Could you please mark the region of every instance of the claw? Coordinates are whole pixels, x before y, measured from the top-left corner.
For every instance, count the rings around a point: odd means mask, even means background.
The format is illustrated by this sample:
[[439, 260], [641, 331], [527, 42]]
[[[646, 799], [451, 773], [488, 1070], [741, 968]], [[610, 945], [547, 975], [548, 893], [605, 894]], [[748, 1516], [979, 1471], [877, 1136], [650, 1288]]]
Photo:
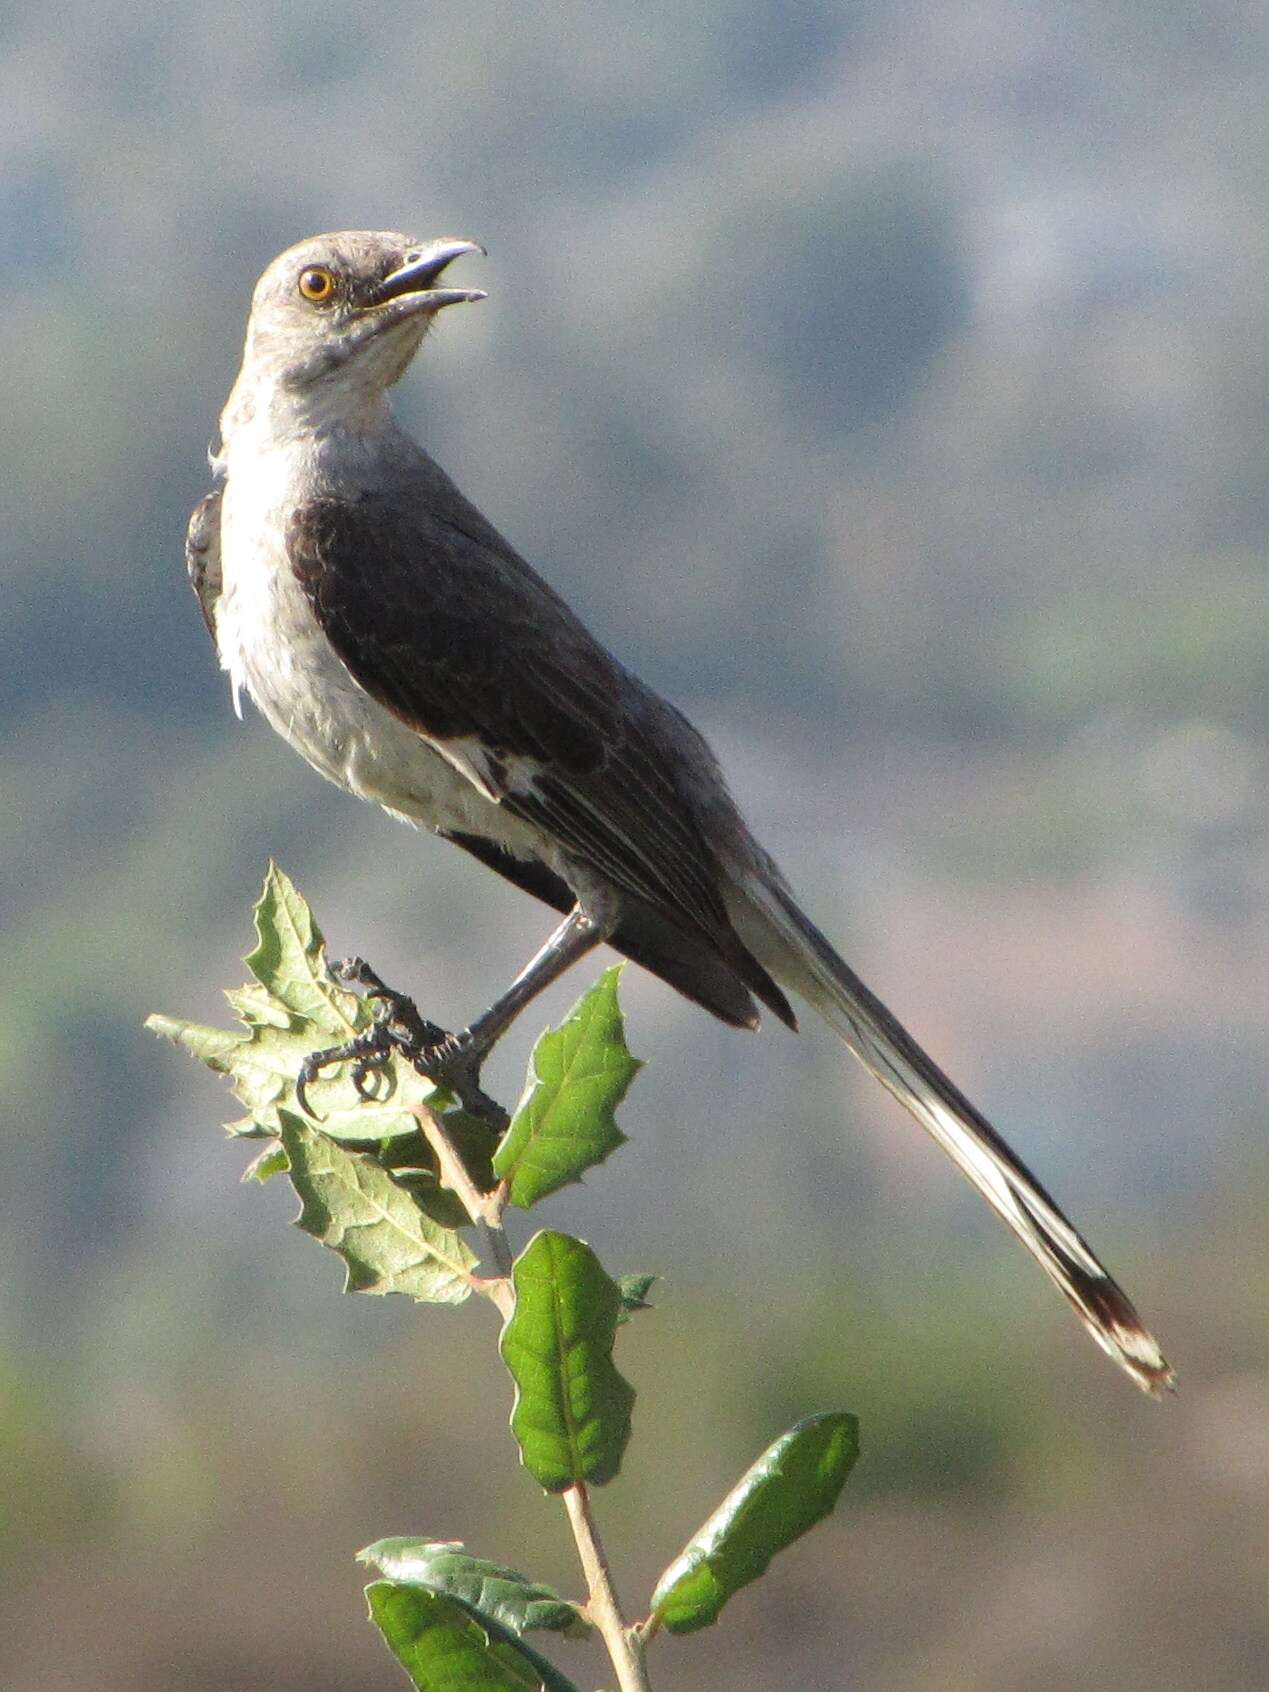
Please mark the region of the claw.
[[311, 1053], [304, 1059], [297, 1073], [295, 1090], [297, 1101], [306, 1114], [317, 1120], [307, 1095], [308, 1086], [318, 1079], [323, 1069], [350, 1060], [354, 1062], [352, 1077], [358, 1096], [369, 1101], [374, 1096], [364, 1090], [364, 1082], [372, 1070], [383, 1066], [391, 1050], [391, 1037], [381, 1022], [377, 1021], [361, 1033], [343, 1044]]
[[385, 1052], [372, 1057], [361, 1058], [354, 1066], [351, 1077], [354, 1088], [359, 1098], [365, 1102], [374, 1102], [377, 1097], [376, 1090], [367, 1084], [371, 1076], [376, 1074], [382, 1069], [388, 1054]]
[[368, 1084], [372, 1075], [383, 1068], [395, 1050], [423, 1076], [449, 1091], [467, 1111], [484, 1119], [500, 1130], [506, 1126], [506, 1113], [479, 1088], [479, 1073], [485, 1051], [466, 1030], [451, 1034], [422, 1017], [412, 999], [389, 988], [363, 958], [351, 957], [331, 965], [331, 973], [345, 986], [359, 988], [372, 1005], [372, 1023], [345, 1044], [309, 1054], [301, 1065], [296, 1078], [296, 1100], [308, 1116], [316, 1118], [307, 1096], [307, 1089], [324, 1068], [342, 1062], [352, 1061], [351, 1081], [359, 1099], [372, 1103], [378, 1096]]
[[295, 1090], [297, 1102], [304, 1113], [313, 1120], [317, 1120], [317, 1114], [308, 1097], [307, 1089], [314, 1080], [318, 1079], [325, 1054], [317, 1053], [304, 1060], [297, 1075]]

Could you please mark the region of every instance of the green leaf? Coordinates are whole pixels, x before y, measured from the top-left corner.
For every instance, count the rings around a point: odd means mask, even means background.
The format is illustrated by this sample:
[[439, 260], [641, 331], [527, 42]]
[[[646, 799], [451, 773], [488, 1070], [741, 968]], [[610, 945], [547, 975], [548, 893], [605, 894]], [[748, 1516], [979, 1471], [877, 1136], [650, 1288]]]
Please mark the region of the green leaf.
[[620, 1300], [619, 1325], [629, 1320], [631, 1315], [637, 1311], [652, 1308], [646, 1296], [658, 1277], [654, 1274], [636, 1273], [617, 1277], [617, 1283]]
[[445, 1542], [409, 1537], [382, 1538], [357, 1554], [359, 1560], [375, 1567], [395, 1583], [418, 1585], [455, 1597], [519, 1635], [529, 1630], [549, 1630], [582, 1637], [591, 1630], [575, 1605], [563, 1599], [549, 1587], [532, 1581], [508, 1568], [467, 1554], [460, 1542]]
[[282, 1146], [289, 1162], [290, 1178], [302, 1202], [297, 1225], [344, 1258], [347, 1268], [346, 1291], [377, 1293], [404, 1293], [424, 1302], [455, 1304], [466, 1300], [471, 1290], [469, 1276], [478, 1260], [459, 1235], [430, 1218], [412, 1195], [372, 1157], [343, 1147], [299, 1116], [282, 1109], [280, 1116]]
[[757, 1461], [660, 1578], [652, 1600], [652, 1612], [670, 1632], [686, 1633], [714, 1623], [727, 1599], [764, 1572], [771, 1558], [831, 1512], [858, 1455], [858, 1418], [842, 1411], [808, 1417], [776, 1441]]
[[243, 959], [257, 982], [289, 1012], [336, 1037], [346, 1020], [332, 1000], [325, 963], [325, 940], [307, 904], [286, 875], [271, 862], [262, 893], [253, 913], [258, 943]]
[[534, 1046], [527, 1088], [493, 1160], [495, 1175], [509, 1183], [509, 1202], [524, 1209], [568, 1183], [578, 1181], [586, 1169], [603, 1161], [625, 1140], [613, 1116], [641, 1064], [627, 1050], [617, 992], [621, 966], [614, 966], [581, 998], [557, 1031], [546, 1030]]
[[255, 1181], [263, 1184], [277, 1174], [286, 1173], [290, 1167], [289, 1160], [285, 1151], [279, 1144], [271, 1144], [260, 1151], [243, 1172], [242, 1182]]
[[224, 1073], [231, 1072], [232, 1060], [247, 1037], [235, 1030], [224, 1030], [156, 1013], [146, 1019], [145, 1025], [150, 1031], [181, 1045], [214, 1070]]
[[577, 1692], [577, 1688], [546, 1660], [493, 1619], [457, 1599], [420, 1586], [386, 1581], [373, 1582], [366, 1590], [370, 1614], [388, 1646], [419, 1692]]
[[[254, 915], [257, 943], [246, 959], [256, 981], [225, 994], [244, 1027], [225, 1030], [157, 1014], [146, 1019], [147, 1028], [179, 1044], [217, 1072], [230, 1076], [235, 1094], [248, 1111], [247, 1119], [230, 1125], [232, 1132], [249, 1136], [278, 1135], [281, 1110], [300, 1111], [294, 1085], [302, 1061], [313, 1052], [341, 1044], [370, 1024], [373, 1012], [365, 1000], [341, 986], [328, 971], [324, 938], [309, 908], [285, 874], [271, 864]], [[395, 1052], [377, 1077], [374, 1100], [360, 1100], [351, 1082], [351, 1065], [345, 1064], [323, 1071], [307, 1092], [325, 1132], [350, 1143], [374, 1142], [418, 1132], [411, 1108], [425, 1102], [438, 1106], [448, 1101]]]
[[616, 1475], [629, 1437], [634, 1391], [615, 1369], [611, 1356], [620, 1305], [620, 1292], [587, 1244], [549, 1229], [536, 1235], [512, 1267], [516, 1306], [503, 1331], [500, 1350], [518, 1388], [511, 1423], [525, 1466], [547, 1492], [561, 1492], [580, 1480], [602, 1485]]
[[453, 1230], [469, 1225], [470, 1218], [464, 1204], [457, 1194], [442, 1186], [434, 1173], [425, 1169], [392, 1167], [381, 1151], [373, 1154], [381, 1167], [391, 1167], [394, 1182], [409, 1194], [430, 1219], [444, 1228]]

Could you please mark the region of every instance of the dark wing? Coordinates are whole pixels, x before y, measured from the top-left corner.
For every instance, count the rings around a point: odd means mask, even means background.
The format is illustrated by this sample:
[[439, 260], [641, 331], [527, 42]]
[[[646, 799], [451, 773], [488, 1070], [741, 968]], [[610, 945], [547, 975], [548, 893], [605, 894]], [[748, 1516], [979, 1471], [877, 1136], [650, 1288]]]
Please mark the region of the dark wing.
[[220, 516], [221, 490], [215, 490], [204, 497], [193, 510], [188, 525], [185, 546], [185, 559], [190, 582], [198, 599], [203, 618], [212, 639], [216, 641], [216, 614], [222, 586], [220, 551]]
[[552, 591], [434, 468], [435, 483], [416, 490], [409, 504], [378, 495], [313, 500], [292, 513], [287, 540], [290, 562], [325, 633], [357, 681], [388, 709], [444, 751], [510, 811], [537, 826], [573, 857], [669, 924], [707, 946], [783, 1017], [788, 1005], [733, 932], [720, 894], [723, 873], [701, 824], [699, 800], [671, 731], [683, 733], [675, 714], [616, 663]]

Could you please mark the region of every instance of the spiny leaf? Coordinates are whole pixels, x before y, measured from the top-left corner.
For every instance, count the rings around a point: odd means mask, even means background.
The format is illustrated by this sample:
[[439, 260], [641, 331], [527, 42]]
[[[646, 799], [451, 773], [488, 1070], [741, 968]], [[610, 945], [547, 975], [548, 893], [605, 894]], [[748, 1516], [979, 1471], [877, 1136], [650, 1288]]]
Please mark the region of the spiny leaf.
[[[390, 1172], [397, 1184], [409, 1192], [432, 1220], [449, 1229], [470, 1225], [468, 1212], [457, 1194], [440, 1184], [433, 1150], [421, 1131], [395, 1137], [362, 1148], [383, 1168]], [[486, 1191], [494, 1184], [489, 1161], [496, 1136], [489, 1124], [455, 1107], [434, 1111], [479, 1188]], [[280, 1143], [274, 1142], [261, 1151], [243, 1171], [242, 1180], [263, 1183], [290, 1168], [286, 1152]]]
[[297, 1225], [344, 1258], [347, 1268], [346, 1290], [382, 1294], [399, 1292], [424, 1302], [455, 1304], [467, 1299], [471, 1290], [469, 1276], [478, 1260], [459, 1235], [429, 1217], [410, 1192], [399, 1184], [373, 1157], [345, 1148], [285, 1109], [280, 1114], [282, 1144], [289, 1163], [290, 1178], [302, 1202]]
[[[309, 907], [290, 880], [274, 863], [270, 863], [262, 893], [253, 913], [258, 942], [244, 960], [252, 974], [269, 995], [296, 1016], [336, 1039], [348, 1023], [347, 1007], [332, 998], [330, 977], [325, 965], [325, 940]], [[249, 1009], [253, 994], [249, 987], [240, 994], [238, 1008]], [[355, 996], [343, 991], [339, 996], [346, 1001]], [[272, 1004], [266, 1004], [266, 1015], [272, 1011]]]
[[511, 1569], [467, 1554], [461, 1542], [446, 1542], [410, 1537], [394, 1537], [380, 1540], [358, 1552], [358, 1560], [373, 1566], [395, 1583], [418, 1585], [455, 1597], [520, 1635], [529, 1630], [549, 1630], [582, 1637], [590, 1630], [576, 1606], [561, 1598], [550, 1587], [531, 1581]]
[[713, 1623], [730, 1596], [764, 1572], [771, 1558], [831, 1512], [859, 1453], [857, 1417], [844, 1412], [829, 1412], [804, 1419], [767, 1449], [664, 1573], [653, 1595], [652, 1612], [670, 1632], [685, 1633]]
[[548, 1492], [561, 1492], [580, 1480], [602, 1485], [616, 1475], [629, 1437], [634, 1391], [616, 1370], [611, 1357], [620, 1303], [620, 1292], [587, 1244], [550, 1229], [537, 1234], [512, 1267], [516, 1306], [503, 1331], [500, 1350], [518, 1388], [511, 1423], [526, 1468]]
[[373, 1583], [365, 1589], [371, 1616], [388, 1646], [419, 1692], [577, 1692], [577, 1688], [546, 1660], [496, 1620], [453, 1597], [423, 1587], [384, 1580]]
[[510, 1203], [525, 1209], [567, 1183], [578, 1181], [586, 1169], [603, 1161], [625, 1140], [613, 1116], [641, 1064], [627, 1049], [617, 991], [621, 965], [611, 967], [580, 1000], [557, 1030], [544, 1032], [533, 1049], [527, 1088], [494, 1158], [494, 1174], [508, 1182]]
[[[214, 1070], [230, 1076], [234, 1092], [247, 1109], [247, 1119], [230, 1125], [231, 1132], [254, 1137], [278, 1134], [280, 1110], [300, 1111], [294, 1085], [302, 1062], [313, 1052], [341, 1044], [370, 1025], [373, 1013], [367, 1001], [340, 985], [329, 972], [323, 935], [305, 901], [282, 871], [271, 864], [254, 915], [257, 943], [246, 959], [256, 981], [225, 994], [244, 1028], [225, 1030], [160, 1015], [148, 1017], [146, 1027], [181, 1045]], [[351, 1143], [373, 1143], [419, 1131], [411, 1108], [427, 1101], [434, 1109], [447, 1103], [445, 1096], [395, 1052], [374, 1079], [374, 1098], [361, 1100], [351, 1084], [349, 1064], [324, 1069], [307, 1093], [323, 1129], [332, 1137]]]
[[154, 1033], [181, 1045], [214, 1070], [221, 1073], [231, 1073], [233, 1060], [239, 1048], [249, 1040], [249, 1036], [236, 1030], [225, 1030], [155, 1013], [146, 1018], [145, 1026]]

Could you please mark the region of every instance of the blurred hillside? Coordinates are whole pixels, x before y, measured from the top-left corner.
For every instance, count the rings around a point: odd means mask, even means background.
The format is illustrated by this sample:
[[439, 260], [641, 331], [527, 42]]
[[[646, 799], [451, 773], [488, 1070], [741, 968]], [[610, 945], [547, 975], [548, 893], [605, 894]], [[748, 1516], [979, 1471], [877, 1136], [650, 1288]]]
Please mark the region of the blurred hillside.
[[[304, 887], [339, 952], [357, 949], [451, 1022], [486, 1003], [544, 932], [542, 913], [465, 862], [323, 786], [251, 713], [236, 723], [183, 576], [180, 552], [257, 272], [283, 245], [322, 228], [387, 227], [481, 239], [487, 303], [449, 316], [400, 391], [400, 409], [462, 486], [625, 658], [689, 711], [714, 742], [758, 831], [861, 971], [998, 1121], [1121, 1271], [1183, 1376], [1180, 1401], [1154, 1414], [1120, 1387], [1021, 1256], [896, 1110], [819, 1035], [734, 1036], [631, 972], [631, 1044], [652, 1062], [628, 1106], [621, 1163], [550, 1208], [619, 1266], [667, 1272], [660, 1313], [628, 1338], [643, 1437], [607, 1508], [640, 1579], [785, 1421], [839, 1401], [866, 1417], [855, 1505], [661, 1674], [668, 1686], [758, 1683], [797, 1645], [803, 1687], [1027, 1692], [1043, 1684], [1242, 1691], [1269, 1681], [1263, 1582], [1269, 1443], [1265, 1121], [1269, 427], [1264, 8], [1234, 1], [752, 0], [350, 9], [74, 1], [0, 16], [1, 518], [8, 556], [0, 631], [0, 911], [11, 1155], [0, 1210], [0, 1461], [11, 1480], [0, 1680], [22, 1690], [393, 1686], [395, 1671], [360, 1618], [352, 1550], [388, 1531], [462, 1534], [484, 1552], [551, 1543], [550, 1514], [511, 1467], [501, 1402], [461, 1384], [494, 1368], [480, 1323], [335, 1297], [336, 1268], [282, 1226], [284, 1196], [241, 1191], [215, 1085], [139, 1032], [151, 1008], [215, 1018], [249, 939], [247, 912], [270, 854]], [[687, 1313], [709, 1313], [718, 1349], [701, 1360], [680, 1350]], [[497, 1446], [496, 1480], [467, 1494], [484, 1438]], [[381, 1455], [432, 1429], [404, 1479]], [[492, 1076], [514, 1092], [530, 1026]], [[570, 1579], [563, 1541], [533, 1571]]]

